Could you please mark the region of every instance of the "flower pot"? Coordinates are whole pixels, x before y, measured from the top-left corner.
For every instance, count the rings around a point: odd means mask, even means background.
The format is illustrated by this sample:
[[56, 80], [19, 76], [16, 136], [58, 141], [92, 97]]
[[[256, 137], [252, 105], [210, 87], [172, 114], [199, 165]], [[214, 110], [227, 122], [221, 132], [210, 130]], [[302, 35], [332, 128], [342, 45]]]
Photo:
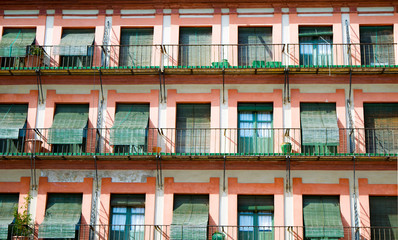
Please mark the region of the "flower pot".
[[283, 154], [290, 154], [292, 150], [292, 146], [291, 143], [285, 142], [286, 143], [282, 143], [281, 148]]
[[161, 147], [153, 147], [152, 150], [153, 153], [160, 153], [162, 149]]
[[213, 232], [212, 239], [213, 240], [223, 240], [225, 239], [225, 235], [223, 233], [219, 232], [215, 232], [214, 234]]
[[31, 238], [28, 236], [12, 236], [12, 240], [28, 240]]

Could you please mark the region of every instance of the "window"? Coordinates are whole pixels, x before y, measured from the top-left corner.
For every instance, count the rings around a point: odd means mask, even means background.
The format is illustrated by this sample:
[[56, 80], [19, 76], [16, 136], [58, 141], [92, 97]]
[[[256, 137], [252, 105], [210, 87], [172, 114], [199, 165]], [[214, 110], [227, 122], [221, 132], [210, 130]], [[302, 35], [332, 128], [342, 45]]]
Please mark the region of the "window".
[[57, 104], [55, 110], [54, 118], [53, 123], [51, 127], [48, 131], [48, 143], [52, 145], [52, 152], [57, 153], [80, 153], [85, 152], [86, 146], [87, 130], [88, 120], [89, 104]]
[[60, 67], [91, 67], [92, 65], [94, 48], [93, 43], [94, 43], [95, 31], [94, 29], [64, 29], [62, 34], [61, 41], [60, 45], [54, 49], [54, 55], [60, 55]]
[[212, 29], [211, 27], [193, 28], [184, 27], [180, 28], [179, 43], [179, 66], [211, 66], [211, 45]]
[[4, 31], [0, 43], [0, 47], [1, 67], [7, 67], [19, 68], [25, 66], [25, 59], [28, 54], [30, 50], [30, 45], [34, 44], [36, 35], [36, 29], [4, 29]]
[[340, 209], [339, 200], [339, 196], [303, 196], [303, 209], [304, 231], [304, 238], [307, 239], [319, 240], [324, 239], [336, 239], [344, 237], [344, 231], [342, 223]]
[[364, 65], [376, 66], [385, 65], [395, 65], [394, 57], [395, 59], [394, 53], [393, 26], [361, 26], [360, 29], [361, 56], [361, 64]]
[[367, 153], [371, 153], [390, 154], [398, 152], [398, 103], [364, 103], [364, 109], [365, 131]]
[[22, 152], [24, 148], [24, 144], [25, 130], [22, 128], [26, 128], [26, 123], [28, 108], [28, 104], [0, 104], [0, 153], [13, 153]]
[[207, 231], [209, 215], [209, 195], [174, 195], [173, 216], [172, 223], [170, 227], [170, 239], [177, 240], [184, 240], [188, 239], [193, 240], [198, 240], [207, 239]]
[[125, 28], [121, 30], [121, 39], [120, 56], [119, 65], [121, 66], [140, 67], [151, 66], [151, 62], [153, 38], [153, 28]]
[[111, 129], [110, 136], [110, 144], [114, 146], [114, 153], [142, 153], [147, 151], [147, 131], [149, 119], [149, 104], [117, 104], [114, 124]]
[[398, 239], [398, 197], [376, 196], [369, 196], [370, 217], [371, 235], [371, 239], [378, 240], [389, 239], [393, 240]]
[[145, 210], [145, 195], [138, 195], [116, 194], [111, 194], [111, 224], [110, 239], [115, 240], [143, 239], [144, 239]]
[[8, 226], [13, 222], [14, 218], [14, 211], [18, 206], [19, 194], [0, 194], [0, 239], [10, 239], [9, 236], [12, 232], [13, 231], [12, 226]]
[[238, 103], [239, 136], [238, 143], [239, 149], [239, 153], [273, 153], [273, 140], [272, 117], [272, 110], [273, 106], [271, 102], [270, 104], [264, 103], [263, 104], [257, 103]]
[[238, 196], [238, 213], [239, 235], [239, 239], [265, 240], [269, 240], [273, 239], [274, 235], [273, 224], [273, 219], [274, 203], [273, 196]]
[[239, 27], [238, 32], [238, 62], [239, 66], [265, 67], [265, 63], [272, 61], [274, 58], [274, 51], [272, 43], [272, 27]]
[[332, 27], [299, 27], [299, 32], [300, 54], [300, 65], [332, 65], [333, 63], [332, 49], [333, 39], [333, 34]]
[[176, 139], [176, 151], [179, 153], [209, 153], [210, 149], [210, 104], [177, 104]]
[[44, 220], [42, 224], [39, 227], [39, 238], [54, 239], [52, 238], [63, 239], [79, 239], [78, 234], [81, 217], [82, 205], [82, 194], [61, 194], [49, 193], [48, 196]]
[[339, 144], [339, 129], [337, 124], [336, 105], [335, 103], [300, 103], [301, 128], [302, 152], [307, 154], [322, 154], [337, 153], [337, 147]]

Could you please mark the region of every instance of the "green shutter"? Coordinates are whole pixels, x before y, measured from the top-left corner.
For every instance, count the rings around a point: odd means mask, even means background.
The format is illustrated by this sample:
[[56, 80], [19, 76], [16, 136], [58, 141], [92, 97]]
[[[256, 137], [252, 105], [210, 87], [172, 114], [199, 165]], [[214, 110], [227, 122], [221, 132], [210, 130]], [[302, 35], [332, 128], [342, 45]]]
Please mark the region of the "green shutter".
[[0, 139], [18, 139], [19, 135], [19, 131], [23, 128], [26, 122], [27, 117], [28, 105], [24, 104], [0, 104]]
[[151, 62], [153, 39], [153, 28], [123, 28], [121, 31], [121, 42], [120, 53], [119, 66], [150, 66]]
[[127, 194], [112, 194], [111, 199], [111, 206], [114, 207], [145, 207], [145, 195], [143, 194], [133, 194], [135, 195]]
[[110, 145], [133, 145], [135, 146], [146, 145], [146, 136], [149, 118], [149, 104], [118, 104], [116, 109], [115, 118], [114, 124], [110, 132]]
[[176, 127], [177, 143], [176, 148], [177, 152], [182, 153], [208, 153], [210, 149], [210, 111], [211, 107], [210, 104], [177, 104], [177, 116]]
[[274, 58], [274, 50], [272, 44], [272, 27], [240, 27], [238, 30], [238, 55], [239, 65], [244, 66], [251, 66], [255, 64], [264, 62], [272, 61]]
[[58, 47], [54, 47], [54, 55], [71, 56], [83, 56], [92, 55], [92, 50], [93, 52], [92, 46], [94, 42], [95, 34], [95, 29], [64, 29], [62, 34], [61, 41], [60, 45]]
[[36, 29], [5, 29], [0, 43], [0, 57], [22, 57], [26, 56], [27, 52], [27, 46], [31, 45], [34, 43], [36, 35]]
[[39, 227], [39, 238], [75, 238], [76, 225], [79, 223], [81, 217], [82, 205], [82, 194], [48, 194], [47, 206], [43, 223]]
[[83, 144], [83, 129], [87, 126], [88, 120], [89, 104], [74, 105], [76, 104], [61, 104], [56, 106], [56, 108], [53, 123], [51, 129], [49, 129], [48, 138], [48, 144]]
[[336, 105], [333, 103], [301, 103], [300, 107], [301, 115], [302, 142], [303, 145], [316, 145], [337, 146], [339, 143], [339, 129], [337, 124]]
[[273, 109], [273, 104], [271, 103], [239, 103], [238, 106], [238, 111], [272, 111]]
[[183, 66], [207, 66], [211, 65], [211, 58], [212, 28], [208, 27], [195, 28], [182, 27], [180, 30], [179, 42], [180, 46], [179, 53], [179, 64]]
[[14, 216], [14, 212], [15, 210], [18, 206], [19, 195], [17, 194], [0, 194], [0, 239], [7, 239], [8, 234], [8, 230], [9, 224], [13, 223]]
[[398, 150], [398, 141], [395, 140], [398, 139], [398, 133], [396, 130], [392, 130], [392, 128], [398, 128], [398, 103], [364, 103], [364, 116], [367, 153], [396, 153]]
[[246, 195], [242, 195], [238, 197], [238, 211], [273, 211], [274, 209], [274, 200], [273, 196], [250, 195], [244, 196]]
[[394, 196], [393, 197], [381, 196], [369, 196], [370, 218], [370, 224], [373, 229], [372, 234], [372, 239], [398, 239], [398, 197]]
[[170, 239], [174, 240], [178, 240], [193, 239], [191, 240], [207, 239], [207, 230], [209, 211], [209, 199], [207, 194], [206, 196], [200, 195], [174, 195], [173, 217], [172, 224], [170, 228]]
[[395, 58], [393, 42], [394, 42], [393, 31], [393, 26], [361, 26], [360, 29], [361, 54], [361, 59], [362, 65], [393, 65], [395, 62]]
[[344, 237], [344, 231], [341, 218], [339, 202], [339, 197], [327, 196], [303, 196], [303, 214], [305, 233], [305, 238], [309, 238], [311, 239], [318, 238], [329, 238], [336, 239]]
[[299, 27], [299, 37], [318, 37], [331, 36], [333, 35], [333, 31], [331, 26], [329, 27]]

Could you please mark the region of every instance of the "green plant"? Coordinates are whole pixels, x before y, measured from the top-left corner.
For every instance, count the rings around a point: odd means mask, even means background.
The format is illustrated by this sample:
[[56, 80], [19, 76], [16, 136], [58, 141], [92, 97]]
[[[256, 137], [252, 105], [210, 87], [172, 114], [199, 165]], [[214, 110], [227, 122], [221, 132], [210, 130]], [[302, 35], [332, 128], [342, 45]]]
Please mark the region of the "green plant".
[[32, 198], [30, 194], [24, 198], [25, 201], [21, 208], [22, 211], [18, 211], [18, 207], [15, 208], [14, 213], [14, 221], [12, 235], [15, 236], [28, 236], [32, 234], [33, 233], [33, 229], [31, 228], [32, 218], [31, 214], [29, 212], [29, 205]]
[[42, 56], [43, 52], [43, 48], [39, 46], [38, 46], [33, 45], [29, 47], [29, 55]]

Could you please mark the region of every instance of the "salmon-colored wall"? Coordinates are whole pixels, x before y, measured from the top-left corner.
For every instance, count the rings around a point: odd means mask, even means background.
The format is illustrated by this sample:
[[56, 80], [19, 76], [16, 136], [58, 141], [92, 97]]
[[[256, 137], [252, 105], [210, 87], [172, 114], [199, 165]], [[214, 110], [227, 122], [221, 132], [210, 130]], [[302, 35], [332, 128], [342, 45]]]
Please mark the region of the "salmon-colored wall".
[[3, 104], [23, 103], [28, 104], [27, 123], [27, 128], [35, 128], [36, 122], [36, 118], [38, 99], [38, 91], [36, 90], [31, 90], [29, 94], [0, 94], [0, 103]]
[[210, 181], [208, 183], [186, 182], [174, 182], [174, 178], [170, 177], [166, 177], [164, 180], [164, 210], [163, 225], [170, 225], [172, 222], [173, 211], [174, 195], [177, 194], [209, 194], [209, 225], [214, 226], [219, 224], [219, 178], [210, 178]]
[[119, 93], [115, 90], [109, 90], [107, 96], [106, 123], [106, 127], [109, 128], [113, 126], [116, 108], [117, 103], [146, 103], [150, 104], [149, 121], [149, 128], [158, 128], [158, 119], [159, 97], [159, 90], [153, 90], [149, 93]]
[[0, 41], [3, 34], [4, 27], [5, 28], [36, 28], [36, 44], [39, 45], [44, 45], [45, 32], [46, 22], [46, 17], [47, 16], [40, 14], [35, 18], [22, 18], [14, 19], [16, 18], [10, 19], [4, 18], [4, 16], [0, 16], [1, 20], [0, 31], [1, 35], [0, 36]]
[[25, 199], [28, 195], [30, 190], [30, 177], [21, 177], [20, 182], [0, 182], [0, 193], [18, 193], [19, 195], [18, 206], [18, 210], [19, 212], [23, 212], [25, 210], [20, 208], [23, 207], [25, 203]]
[[91, 203], [92, 199], [93, 179], [91, 178], [84, 178], [84, 182], [48, 182], [48, 177], [40, 177], [38, 190], [36, 212], [36, 218], [35, 223], [40, 224], [43, 222], [45, 214], [48, 193], [83, 193], [82, 204], [82, 211], [81, 224], [90, 224]]
[[[339, 128], [346, 128], [346, 117], [345, 94], [345, 89], [336, 89], [336, 93], [300, 93], [300, 89], [291, 89], [291, 114], [292, 128], [300, 128], [301, 124], [300, 119], [300, 103], [311, 103], [309, 102], [318, 103], [336, 103], [337, 124]], [[293, 151], [297, 151], [300, 152], [300, 144], [293, 144]], [[345, 142], [345, 135], [340, 133], [340, 142]], [[301, 141], [301, 139], [295, 139], [295, 141]], [[340, 147], [344, 147], [343, 143], [342, 146]]]
[[56, 106], [56, 104], [89, 104], [89, 117], [88, 128], [94, 128], [97, 122], [97, 113], [98, 109], [99, 91], [97, 90], [91, 90], [91, 94], [57, 94], [55, 90], [47, 90], [46, 105], [45, 113], [44, 128], [50, 128], [52, 124]]
[[[238, 178], [228, 178], [228, 225], [233, 226], [238, 226], [238, 195], [274, 195], [274, 227], [284, 226], [284, 187], [283, 178], [275, 178], [274, 183], [238, 183]], [[275, 228], [274, 232], [275, 234], [275, 239], [284, 239], [284, 235], [282, 229]], [[236, 229], [228, 229], [231, 231], [227, 234], [230, 236], [237, 236]]]
[[[339, 184], [327, 184], [307, 183], [303, 183], [301, 178], [293, 178], [293, 192], [294, 226], [303, 226], [303, 195], [339, 195], [341, 216], [342, 222], [344, 227], [350, 227], [351, 225], [350, 195], [349, 184], [349, 180], [345, 178], [339, 178]], [[345, 238], [347, 239], [351, 237], [351, 231], [345, 233]], [[298, 235], [303, 236], [302, 229], [298, 229]]]
[[[102, 225], [106, 225], [111, 224], [110, 219], [110, 202], [112, 194], [145, 194], [145, 225], [154, 225], [155, 209], [156, 177], [148, 177], [145, 183], [128, 183], [112, 182], [112, 178], [103, 178], [101, 185], [100, 207], [99, 214], [99, 223]], [[106, 230], [102, 232], [100, 238], [103, 239], [107, 239], [108, 234], [107, 229], [103, 229]], [[149, 236], [146, 236], [146, 238], [150, 239]]]
[[369, 184], [368, 179], [360, 178], [358, 181], [358, 186], [360, 217], [360, 227], [364, 227], [361, 231], [361, 239], [370, 239], [371, 234], [369, 230], [370, 224], [370, 215], [369, 196], [398, 196], [398, 184]]

